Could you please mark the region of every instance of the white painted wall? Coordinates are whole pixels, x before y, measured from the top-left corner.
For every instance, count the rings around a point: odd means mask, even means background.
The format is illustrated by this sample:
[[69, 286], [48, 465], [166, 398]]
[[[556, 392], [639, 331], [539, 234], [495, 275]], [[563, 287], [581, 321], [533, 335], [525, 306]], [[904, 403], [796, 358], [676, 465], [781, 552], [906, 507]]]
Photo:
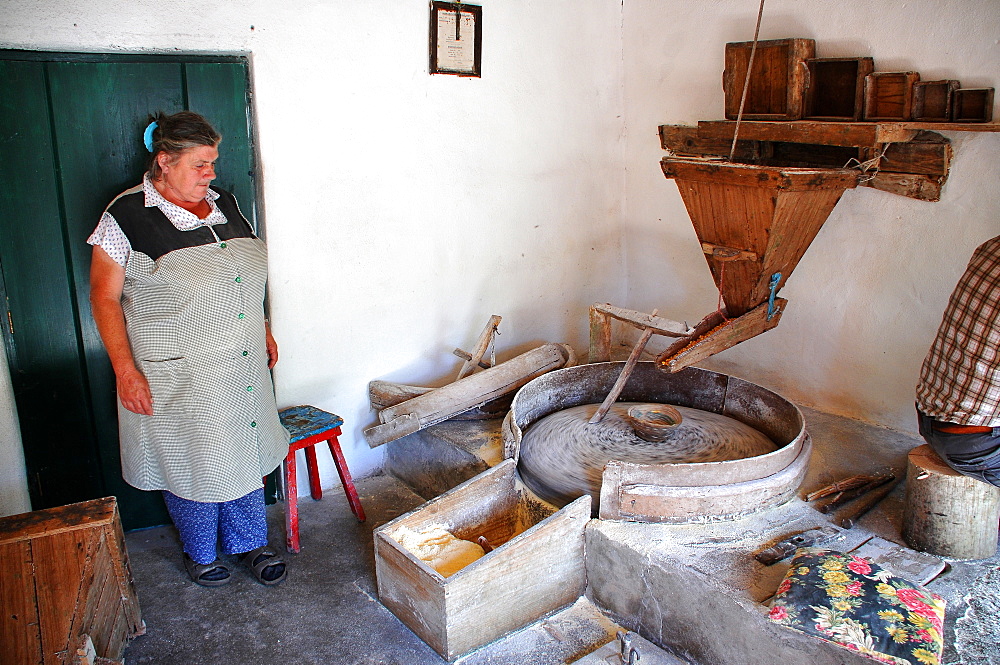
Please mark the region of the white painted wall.
[[[367, 474], [380, 466], [383, 451], [369, 449], [360, 432], [376, 420], [367, 403], [367, 381], [383, 378], [415, 383], [445, 382], [461, 366], [451, 349], [472, 347], [491, 313], [503, 316], [496, 354], [501, 361], [545, 341], [567, 342], [586, 349], [587, 309], [594, 300], [621, 301], [626, 281], [619, 229], [624, 188], [620, 3], [595, 1], [584, 10], [573, 0], [487, 2], [484, 11], [483, 79], [428, 75], [428, 2], [420, 1], [303, 0], [295, 3], [173, 0], [1, 1], [0, 47], [51, 50], [251, 53], [270, 260], [272, 321], [282, 357], [274, 373], [279, 406], [308, 403], [340, 414], [346, 421], [341, 441], [354, 476]], [[321, 455], [324, 484], [339, 482], [328, 455]]]
[[[955, 157], [940, 203], [922, 202], [865, 188], [847, 191], [780, 294], [790, 302], [778, 328], [709, 359], [704, 366], [738, 375], [776, 390], [799, 403], [915, 433], [913, 393], [919, 367], [936, 330], [949, 295], [976, 245], [1000, 232], [1000, 134], [951, 134]], [[701, 119], [722, 119], [724, 106], [721, 77], [724, 66], [724, 43], [752, 40], [759, 3], [753, 0], [629, 0], [623, 5], [626, 127], [626, 207], [621, 232], [628, 260], [629, 294], [625, 306], [648, 311], [657, 306], [664, 317], [693, 322], [715, 309], [718, 295], [675, 183], [664, 178], [657, 163], [662, 155], [655, 130], [659, 124], [694, 124]], [[766, 0], [760, 39], [803, 37], [816, 39], [818, 57], [872, 56], [878, 71], [919, 71], [924, 80], [957, 79], [969, 87], [1000, 86], [1000, 4], [994, 0], [874, 0], [869, 2]]]
[[[586, 351], [587, 307], [598, 300], [693, 321], [715, 307], [716, 292], [675, 185], [660, 174], [657, 125], [722, 118], [721, 81], [724, 43], [751, 39], [757, 6], [753, 0], [495, 0], [484, 0], [483, 79], [427, 76], [427, 2], [303, 0], [293, 3], [237, 0], [43, 1], [1, 0], [0, 47], [53, 50], [252, 53], [270, 260], [272, 316], [282, 355], [275, 373], [279, 404], [310, 403], [345, 417], [344, 449], [355, 476], [377, 469], [382, 451], [369, 451], [360, 431], [375, 420], [367, 405], [366, 383], [375, 378], [432, 384], [446, 381], [459, 367], [450, 349], [471, 346], [491, 313], [504, 316], [498, 347], [501, 361], [539, 342], [563, 341]], [[952, 135], [957, 155], [941, 203], [923, 203], [863, 188], [846, 194], [782, 292], [790, 304], [779, 328], [716, 357], [709, 365], [762, 383], [804, 404], [911, 431], [912, 386], [948, 296], [975, 245], [999, 232], [998, 135]], [[968, 85], [998, 85], [1000, 6], [995, 0], [870, 0], [861, 4], [829, 0], [767, 0], [761, 38], [813, 37], [822, 56], [871, 55], [879, 70], [912, 69], [929, 78], [958, 78]], [[9, 446], [0, 449], [0, 465], [17, 464]], [[337, 479], [329, 461], [321, 468], [327, 486]]]

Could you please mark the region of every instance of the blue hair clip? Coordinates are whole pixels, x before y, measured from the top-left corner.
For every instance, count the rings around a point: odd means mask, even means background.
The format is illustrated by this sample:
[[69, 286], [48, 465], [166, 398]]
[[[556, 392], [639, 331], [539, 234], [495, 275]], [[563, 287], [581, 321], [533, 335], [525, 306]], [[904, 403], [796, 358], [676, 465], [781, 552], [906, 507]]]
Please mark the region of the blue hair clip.
[[157, 122], [153, 120], [147, 127], [144, 132], [143, 138], [145, 146], [150, 153], [154, 152], [153, 151], [153, 132], [158, 126]]

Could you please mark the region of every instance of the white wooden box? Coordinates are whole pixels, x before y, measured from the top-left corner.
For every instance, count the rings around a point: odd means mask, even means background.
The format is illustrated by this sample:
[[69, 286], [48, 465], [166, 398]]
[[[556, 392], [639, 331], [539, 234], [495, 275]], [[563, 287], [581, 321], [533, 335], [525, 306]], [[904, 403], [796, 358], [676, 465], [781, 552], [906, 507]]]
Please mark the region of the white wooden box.
[[[576, 601], [586, 590], [586, 572], [584, 554], [584, 529], [591, 515], [590, 496], [583, 496], [560, 510], [540, 501], [520, 482], [513, 460], [507, 460], [374, 531], [376, 574], [380, 600], [415, 633], [449, 662]], [[457, 537], [474, 541], [482, 534], [495, 549], [446, 579], [418, 558], [392, 537], [403, 527], [418, 531], [441, 524]]]

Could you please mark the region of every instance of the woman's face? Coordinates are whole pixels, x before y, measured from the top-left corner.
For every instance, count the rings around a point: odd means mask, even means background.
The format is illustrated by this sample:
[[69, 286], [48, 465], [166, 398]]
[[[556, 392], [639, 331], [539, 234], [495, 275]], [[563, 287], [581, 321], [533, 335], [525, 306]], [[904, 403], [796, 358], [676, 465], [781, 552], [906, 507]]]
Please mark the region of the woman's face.
[[162, 173], [163, 195], [173, 203], [196, 203], [205, 199], [211, 182], [215, 177], [214, 165], [218, 157], [218, 149], [213, 146], [199, 146], [192, 148], [188, 148], [175, 157], [161, 152], [157, 157]]

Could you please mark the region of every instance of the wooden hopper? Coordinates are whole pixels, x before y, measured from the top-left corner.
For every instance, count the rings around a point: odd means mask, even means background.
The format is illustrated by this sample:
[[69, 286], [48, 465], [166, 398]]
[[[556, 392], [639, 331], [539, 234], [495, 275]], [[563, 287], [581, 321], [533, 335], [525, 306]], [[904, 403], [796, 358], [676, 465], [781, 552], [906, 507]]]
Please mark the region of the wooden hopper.
[[[782, 287], [846, 189], [857, 187], [858, 172], [845, 169], [810, 169], [748, 165], [700, 159], [665, 157], [660, 164], [667, 179], [675, 179], [705, 254], [714, 280], [725, 304], [726, 322], [685, 345], [673, 345], [660, 356], [660, 364], [674, 371], [774, 327], [778, 311], [773, 294]], [[708, 339], [727, 330], [725, 341]], [[685, 363], [675, 362], [681, 354], [689, 358]], [[705, 345], [700, 354], [693, 347]]]

